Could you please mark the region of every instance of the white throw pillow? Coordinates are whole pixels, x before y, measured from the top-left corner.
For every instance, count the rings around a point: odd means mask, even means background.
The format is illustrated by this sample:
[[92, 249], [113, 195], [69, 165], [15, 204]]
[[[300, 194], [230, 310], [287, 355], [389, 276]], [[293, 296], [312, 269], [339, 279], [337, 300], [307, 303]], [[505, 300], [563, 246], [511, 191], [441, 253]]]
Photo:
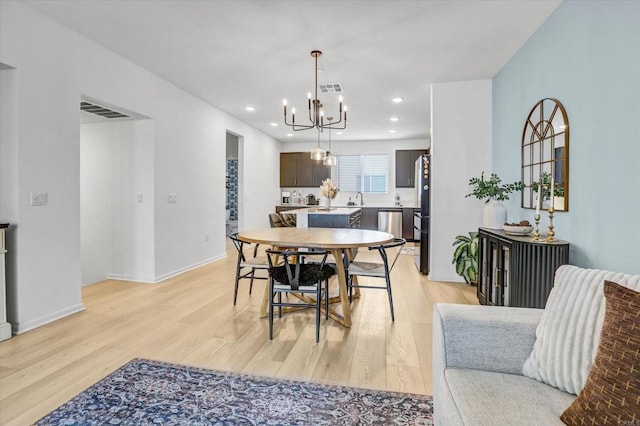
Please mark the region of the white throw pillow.
[[563, 265], [556, 272], [553, 287], [548, 298], [542, 318], [536, 329], [536, 340], [531, 354], [523, 366], [523, 375], [576, 395], [582, 390], [595, 356], [604, 319], [605, 303], [603, 289], [605, 279], [640, 292], [640, 275], [631, 275], [600, 270], [579, 268], [571, 265]]

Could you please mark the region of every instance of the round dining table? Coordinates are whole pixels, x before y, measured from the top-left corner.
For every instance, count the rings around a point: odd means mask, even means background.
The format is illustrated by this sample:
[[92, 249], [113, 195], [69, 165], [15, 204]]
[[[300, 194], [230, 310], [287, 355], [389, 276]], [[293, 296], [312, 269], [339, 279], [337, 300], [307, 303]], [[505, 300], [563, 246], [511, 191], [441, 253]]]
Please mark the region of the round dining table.
[[[238, 238], [246, 242], [268, 245], [277, 248], [317, 248], [329, 251], [335, 259], [338, 279], [339, 293], [339, 298], [342, 314], [330, 309], [329, 314], [334, 320], [347, 327], [351, 327], [351, 313], [347, 287], [347, 279], [343, 261], [343, 255], [351, 256], [358, 248], [381, 245], [393, 241], [395, 235], [385, 232], [370, 230], [347, 228], [284, 227], [277, 227], [243, 231], [238, 233]], [[268, 315], [269, 287], [267, 285], [259, 314], [263, 317]]]

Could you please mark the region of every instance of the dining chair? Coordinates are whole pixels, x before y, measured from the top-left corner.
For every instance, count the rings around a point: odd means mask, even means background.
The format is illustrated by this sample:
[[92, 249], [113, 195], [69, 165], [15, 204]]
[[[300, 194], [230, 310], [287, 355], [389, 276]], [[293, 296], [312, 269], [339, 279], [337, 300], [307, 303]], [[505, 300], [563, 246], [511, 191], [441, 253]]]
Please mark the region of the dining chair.
[[271, 228], [284, 227], [295, 227], [296, 225], [295, 219], [289, 219], [294, 215], [284, 215], [277, 213], [269, 213], [269, 220]]
[[[387, 290], [390, 307], [392, 321], [395, 321], [392, 293], [390, 274], [407, 240], [403, 238], [395, 238], [391, 243], [368, 247], [369, 250], [378, 250], [383, 263], [375, 262], [352, 261], [348, 267], [348, 275], [347, 286], [349, 293], [349, 300], [352, 301], [352, 296], [353, 288], [362, 288], [385, 289]], [[378, 278], [385, 278], [385, 286], [380, 286], [364, 285], [359, 283], [353, 284], [353, 276], [358, 276]], [[389, 252], [393, 253], [391, 263], [389, 266]]]
[[243, 241], [238, 238], [238, 233], [234, 233], [228, 236], [233, 243], [238, 253], [235, 281], [234, 294], [234, 306], [236, 305], [239, 283], [240, 279], [250, 279], [250, 286], [249, 293], [251, 295], [254, 279], [268, 280], [268, 276], [256, 276], [256, 270], [264, 270], [268, 272], [269, 267], [269, 263], [266, 256], [258, 255], [258, 250], [259, 244], [254, 245], [251, 256], [245, 255], [245, 249], [253, 245], [253, 244]]
[[[325, 303], [325, 318], [328, 319], [329, 306], [328, 287], [329, 278], [336, 273], [335, 269], [325, 263], [329, 251], [314, 251], [313, 256], [323, 256], [319, 262], [305, 262], [305, 253], [296, 250], [286, 249], [287, 250], [266, 249], [269, 266], [269, 339], [273, 339], [273, 330], [274, 308], [278, 307], [278, 317], [282, 318], [282, 307], [299, 308], [316, 308], [316, 343], [319, 342], [321, 308], [323, 298]], [[315, 295], [315, 301], [304, 300], [300, 298], [301, 302], [282, 301], [282, 293], [287, 294]]]

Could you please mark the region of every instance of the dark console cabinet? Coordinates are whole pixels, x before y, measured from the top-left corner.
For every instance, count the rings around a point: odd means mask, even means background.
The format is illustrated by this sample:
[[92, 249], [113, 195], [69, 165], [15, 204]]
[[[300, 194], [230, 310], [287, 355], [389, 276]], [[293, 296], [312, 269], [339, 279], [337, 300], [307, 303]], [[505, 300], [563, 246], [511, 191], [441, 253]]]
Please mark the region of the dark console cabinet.
[[531, 236], [516, 236], [508, 235], [503, 231], [484, 228], [479, 228], [479, 265], [477, 294], [480, 304], [502, 306], [544, 308], [547, 299], [553, 285], [554, 274], [558, 267], [569, 262], [569, 242], [559, 240], [549, 243], [542, 241], [533, 241]]

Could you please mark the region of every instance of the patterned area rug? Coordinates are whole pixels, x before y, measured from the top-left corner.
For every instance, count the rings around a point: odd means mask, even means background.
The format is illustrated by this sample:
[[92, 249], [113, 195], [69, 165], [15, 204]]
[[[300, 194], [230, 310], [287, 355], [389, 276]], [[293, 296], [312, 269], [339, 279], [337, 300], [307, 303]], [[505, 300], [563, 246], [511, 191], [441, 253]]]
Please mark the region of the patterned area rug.
[[260, 377], [196, 368], [140, 359], [134, 359], [38, 421], [37, 425], [93, 425], [100, 424], [135, 425], [233, 425], [237, 424], [302, 425], [433, 425], [433, 409], [431, 396], [377, 391]]

